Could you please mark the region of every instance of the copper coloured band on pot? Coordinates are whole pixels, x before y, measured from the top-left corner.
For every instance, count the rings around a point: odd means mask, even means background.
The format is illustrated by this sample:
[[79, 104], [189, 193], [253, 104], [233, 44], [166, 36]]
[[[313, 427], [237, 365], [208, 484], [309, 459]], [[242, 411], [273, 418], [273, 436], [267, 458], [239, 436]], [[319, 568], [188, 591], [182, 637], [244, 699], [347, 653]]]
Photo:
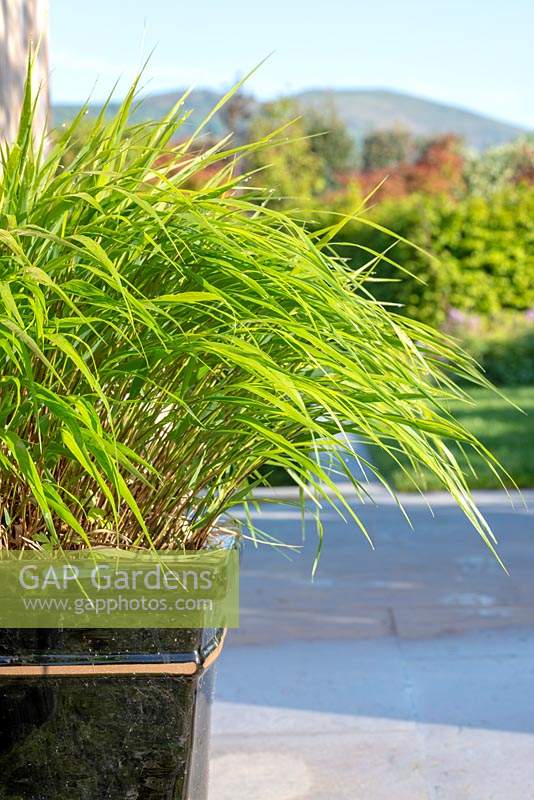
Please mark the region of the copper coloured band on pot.
[[203, 670], [207, 670], [218, 658], [222, 650], [226, 631], [217, 644], [207, 657], [200, 662], [192, 661], [177, 663], [132, 663], [40, 665], [0, 665], [0, 677], [83, 677], [125, 675], [173, 675], [192, 676]]

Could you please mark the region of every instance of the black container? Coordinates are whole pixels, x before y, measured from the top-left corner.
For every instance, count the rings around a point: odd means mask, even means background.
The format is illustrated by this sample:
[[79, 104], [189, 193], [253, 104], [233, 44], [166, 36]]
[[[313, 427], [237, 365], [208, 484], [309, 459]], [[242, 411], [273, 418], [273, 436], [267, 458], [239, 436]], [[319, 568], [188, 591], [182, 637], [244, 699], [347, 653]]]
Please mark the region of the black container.
[[207, 800], [209, 725], [215, 660], [222, 645], [222, 630], [26, 630], [0, 629], [0, 800]]

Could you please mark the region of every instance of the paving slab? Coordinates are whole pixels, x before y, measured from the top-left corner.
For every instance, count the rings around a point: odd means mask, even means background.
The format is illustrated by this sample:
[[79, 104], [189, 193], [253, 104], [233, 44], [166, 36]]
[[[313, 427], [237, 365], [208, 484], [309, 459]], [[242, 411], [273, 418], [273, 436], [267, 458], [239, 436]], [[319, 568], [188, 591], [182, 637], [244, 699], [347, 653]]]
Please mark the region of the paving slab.
[[302, 542], [298, 512], [278, 506], [261, 506], [256, 518], [268, 533], [302, 548], [288, 560], [275, 550], [245, 550], [242, 573], [242, 626], [231, 633], [220, 665], [214, 712], [211, 800], [456, 800], [525, 800], [534, 795], [534, 521], [532, 507], [513, 510], [501, 493], [484, 493], [479, 499], [498, 536], [509, 576], [502, 570], [463, 517], [445, 496], [434, 497], [434, 517], [421, 498], [404, 498], [414, 529], [403, 523], [394, 504], [385, 497], [359, 511], [374, 540], [375, 550], [353, 529], [329, 511], [324, 517], [326, 544], [315, 581], [309, 579], [315, 544], [313, 533]]
[[459, 633], [479, 632], [485, 630], [509, 629], [511, 625], [517, 627], [534, 627], [534, 608], [530, 606], [484, 606], [474, 607], [454, 605], [445, 607], [411, 605], [410, 607], [397, 606], [392, 612], [397, 635], [402, 638], [413, 639], [441, 637]]
[[354, 800], [359, 797], [368, 800], [428, 800], [428, 795], [424, 777], [420, 771], [421, 759], [413, 740], [404, 732], [381, 730], [379, 734], [367, 732], [359, 735], [331, 734], [327, 736], [303, 735], [296, 737], [259, 735], [246, 739], [231, 737], [222, 742], [217, 740], [214, 748], [211, 769], [212, 797], [216, 800], [279, 800]]
[[[266, 647], [234, 648], [226, 654], [219, 679], [214, 719], [214, 732], [220, 735], [251, 731], [267, 733], [323, 733], [328, 730], [345, 732], [364, 729], [374, 729], [374, 718], [385, 718], [396, 721], [395, 728], [402, 730], [412, 717], [411, 700], [406, 690], [404, 655], [394, 638], [372, 640], [372, 645], [366, 641], [355, 643], [312, 643], [307, 647], [297, 643]], [[247, 706], [247, 718], [235, 714], [237, 704]], [[233, 677], [243, 675], [245, 670], [254, 680], [245, 682]]]
[[[533, 735], [508, 731], [440, 726], [427, 726], [422, 733], [423, 739], [424, 763], [423, 773], [427, 787], [429, 800], [526, 800], [534, 795]], [[369, 800], [374, 797], [372, 791], [368, 796]], [[308, 797], [314, 797], [312, 792]]]
[[447, 637], [435, 640], [401, 641], [393, 637], [355, 642], [292, 644], [232, 648], [221, 662], [213, 724], [213, 764], [211, 790], [213, 800], [232, 798], [319, 800], [326, 798], [425, 800], [524, 800], [534, 789], [534, 634], [532, 629], [476, 635]]

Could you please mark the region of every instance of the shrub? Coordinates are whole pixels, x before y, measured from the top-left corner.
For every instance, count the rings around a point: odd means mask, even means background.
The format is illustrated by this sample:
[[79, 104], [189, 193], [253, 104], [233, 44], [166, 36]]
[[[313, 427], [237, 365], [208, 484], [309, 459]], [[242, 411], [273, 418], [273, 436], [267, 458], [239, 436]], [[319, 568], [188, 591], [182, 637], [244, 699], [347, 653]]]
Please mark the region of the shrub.
[[[439, 324], [444, 320], [449, 301], [450, 285], [450, 274], [436, 259], [429, 256], [442, 221], [442, 206], [448, 202], [442, 198], [430, 199], [420, 196], [414, 196], [385, 202], [366, 215], [368, 223], [359, 217], [343, 227], [342, 240], [335, 247], [337, 253], [353, 268], [360, 269], [374, 263], [373, 278], [373, 295], [380, 301], [389, 305], [393, 310], [426, 323]], [[392, 228], [402, 239], [391, 233]]]
[[451, 196], [457, 196], [463, 193], [465, 187], [464, 180], [464, 160], [461, 144], [457, 137], [450, 135], [432, 138], [420, 143], [417, 157], [409, 161], [404, 161], [391, 167], [356, 173], [348, 173], [340, 176], [340, 181], [354, 180], [358, 181], [365, 196], [373, 192], [374, 202], [403, 197], [416, 193], [429, 194], [443, 194]]
[[[388, 255], [377, 263], [375, 277], [389, 281], [376, 284], [376, 297], [382, 301], [401, 305], [403, 313], [434, 325], [443, 324], [450, 306], [471, 313], [486, 315], [496, 314], [504, 309], [526, 310], [534, 305], [534, 256], [532, 252], [532, 219], [534, 215], [534, 186], [510, 186], [489, 198], [470, 196], [458, 202], [442, 197], [415, 196], [383, 203], [368, 214], [372, 227], [355, 221], [344, 230], [344, 239], [350, 241], [350, 247], [341, 247], [339, 251], [355, 267], [363, 266], [375, 253]], [[425, 251], [415, 249], [408, 241], [397, 241], [396, 234], [417, 245]], [[395, 231], [395, 235], [389, 234], [384, 228]], [[389, 259], [401, 266], [402, 272]]]
[[492, 148], [480, 154], [476, 153], [471, 155], [466, 164], [465, 173], [466, 186], [469, 192], [489, 196], [493, 195], [496, 191], [500, 191], [509, 183], [522, 183], [534, 184], [534, 142], [530, 139], [525, 137], [509, 143]]

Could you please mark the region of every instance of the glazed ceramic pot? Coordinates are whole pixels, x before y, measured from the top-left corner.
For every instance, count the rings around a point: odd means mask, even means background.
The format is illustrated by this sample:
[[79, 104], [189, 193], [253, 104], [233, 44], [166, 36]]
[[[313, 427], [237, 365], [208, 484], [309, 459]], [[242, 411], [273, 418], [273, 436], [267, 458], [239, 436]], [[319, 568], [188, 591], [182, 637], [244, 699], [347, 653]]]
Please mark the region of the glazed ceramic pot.
[[209, 726], [214, 674], [214, 663], [223, 645], [223, 630], [183, 630], [76, 629], [60, 630], [0, 629], [0, 800], [207, 800]]

